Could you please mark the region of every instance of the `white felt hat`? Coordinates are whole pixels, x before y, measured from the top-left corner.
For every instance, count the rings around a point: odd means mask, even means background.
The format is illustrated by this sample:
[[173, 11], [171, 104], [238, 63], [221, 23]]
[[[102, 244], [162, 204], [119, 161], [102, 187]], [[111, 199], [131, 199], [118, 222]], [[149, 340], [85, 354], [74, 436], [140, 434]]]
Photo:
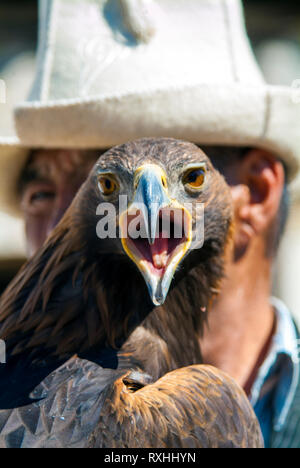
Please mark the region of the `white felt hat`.
[[[290, 180], [296, 174], [300, 149], [300, 105], [294, 98], [290, 88], [266, 85], [256, 62], [246, 34], [242, 8], [240, 0], [41, 0], [37, 75], [29, 100], [17, 107], [15, 114], [16, 129], [23, 146], [31, 147], [105, 148], [129, 140], [146, 136], [169, 136], [192, 141], [201, 144], [253, 146], [271, 150], [286, 163]], [[0, 174], [2, 174], [3, 157], [0, 153]], [[15, 180], [11, 179], [10, 188], [15, 191]], [[0, 179], [0, 203], [3, 198]], [[11, 163], [15, 164], [15, 156], [10, 156]], [[4, 201], [9, 203], [8, 192]]]

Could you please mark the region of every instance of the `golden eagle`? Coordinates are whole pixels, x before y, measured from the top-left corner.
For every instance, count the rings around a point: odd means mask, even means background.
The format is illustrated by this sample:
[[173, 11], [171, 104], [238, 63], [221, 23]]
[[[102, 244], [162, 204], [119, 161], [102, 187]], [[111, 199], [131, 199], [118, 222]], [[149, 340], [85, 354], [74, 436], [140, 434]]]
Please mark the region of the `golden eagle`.
[[[232, 379], [214, 368], [202, 365], [199, 341], [207, 310], [222, 280], [224, 259], [230, 243], [232, 227], [232, 203], [228, 186], [205, 154], [193, 144], [172, 139], [149, 139], [127, 143], [111, 149], [101, 156], [67, 212], [39, 252], [24, 266], [3, 295], [0, 302], [0, 338], [6, 342], [7, 363], [0, 365], [0, 447], [144, 447], [148, 448], [175, 447], [262, 447], [261, 433], [253, 411], [244, 393]], [[116, 236], [100, 236], [99, 231], [105, 219], [116, 228]], [[200, 242], [204, 215], [204, 245], [197, 249], [196, 238]], [[114, 208], [113, 215], [102, 212], [103, 206]], [[129, 203], [123, 209], [120, 202], [125, 197]], [[167, 236], [165, 220], [169, 218], [169, 231]]]

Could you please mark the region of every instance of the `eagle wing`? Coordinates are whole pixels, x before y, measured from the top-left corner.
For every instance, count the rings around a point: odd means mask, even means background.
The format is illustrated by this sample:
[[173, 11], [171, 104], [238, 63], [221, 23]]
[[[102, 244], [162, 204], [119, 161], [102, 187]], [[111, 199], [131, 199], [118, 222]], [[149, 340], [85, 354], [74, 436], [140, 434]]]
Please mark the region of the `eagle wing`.
[[263, 441], [259, 426], [252, 408], [243, 391], [232, 379], [213, 367], [200, 365], [194, 365], [170, 372], [152, 384], [144, 384], [143, 374], [137, 377], [131, 373], [122, 376], [111, 386], [96, 429], [91, 436], [89, 442], [89, 447], [103, 447], [112, 448], [123, 447], [136, 448], [140, 447], [149, 448], [254, 448], [263, 447]]
[[263, 443], [259, 427], [253, 411], [244, 393], [234, 381], [219, 371], [209, 366], [195, 365], [170, 372], [151, 384], [151, 377], [138, 370], [105, 369], [92, 362], [74, 357], [46, 378], [32, 393], [33, 403], [24, 407], [0, 411], [0, 447], [39, 447], [43, 448], [56, 447], [75, 447], [183, 448], [226, 447], [262, 447]]
[[47, 448], [84, 447], [100, 416], [101, 407], [99, 405], [104, 396], [104, 389], [111, 385], [118, 375], [118, 371], [111, 369], [105, 369], [92, 362], [75, 356], [51, 374], [38, 385], [30, 395], [33, 402], [25, 406], [0, 411], [0, 448]]

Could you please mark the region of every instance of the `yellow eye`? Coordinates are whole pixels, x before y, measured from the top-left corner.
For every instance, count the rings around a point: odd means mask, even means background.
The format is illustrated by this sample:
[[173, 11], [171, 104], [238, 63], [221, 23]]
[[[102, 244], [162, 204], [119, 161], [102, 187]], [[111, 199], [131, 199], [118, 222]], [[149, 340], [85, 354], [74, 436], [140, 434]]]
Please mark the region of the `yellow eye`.
[[98, 178], [98, 185], [100, 190], [102, 194], [106, 195], [110, 195], [116, 191], [118, 187], [117, 183], [113, 176], [106, 174], [104, 175], [100, 175]]
[[193, 189], [199, 189], [203, 186], [205, 179], [205, 174], [206, 172], [204, 167], [200, 167], [200, 168], [191, 169], [184, 175], [183, 179], [183, 183], [189, 187]]

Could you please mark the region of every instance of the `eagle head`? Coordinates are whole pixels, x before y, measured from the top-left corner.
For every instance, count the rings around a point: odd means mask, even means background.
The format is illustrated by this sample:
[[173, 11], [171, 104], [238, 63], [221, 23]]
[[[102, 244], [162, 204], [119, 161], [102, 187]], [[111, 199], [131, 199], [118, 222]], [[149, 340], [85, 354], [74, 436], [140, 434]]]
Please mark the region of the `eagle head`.
[[78, 196], [80, 209], [78, 217], [85, 218], [81, 225], [90, 227], [97, 240], [91, 238], [86, 231], [85, 237], [102, 252], [124, 255], [133, 262], [146, 283], [153, 304], [158, 306], [163, 304], [167, 296], [172, 280], [177, 269], [188, 267], [187, 257], [197, 257], [197, 251], [207, 245], [223, 248], [228, 241], [232, 217], [232, 207], [230, 191], [222, 176], [213, 166], [206, 154], [194, 144], [169, 138], [145, 138], [114, 147], [100, 157]]

